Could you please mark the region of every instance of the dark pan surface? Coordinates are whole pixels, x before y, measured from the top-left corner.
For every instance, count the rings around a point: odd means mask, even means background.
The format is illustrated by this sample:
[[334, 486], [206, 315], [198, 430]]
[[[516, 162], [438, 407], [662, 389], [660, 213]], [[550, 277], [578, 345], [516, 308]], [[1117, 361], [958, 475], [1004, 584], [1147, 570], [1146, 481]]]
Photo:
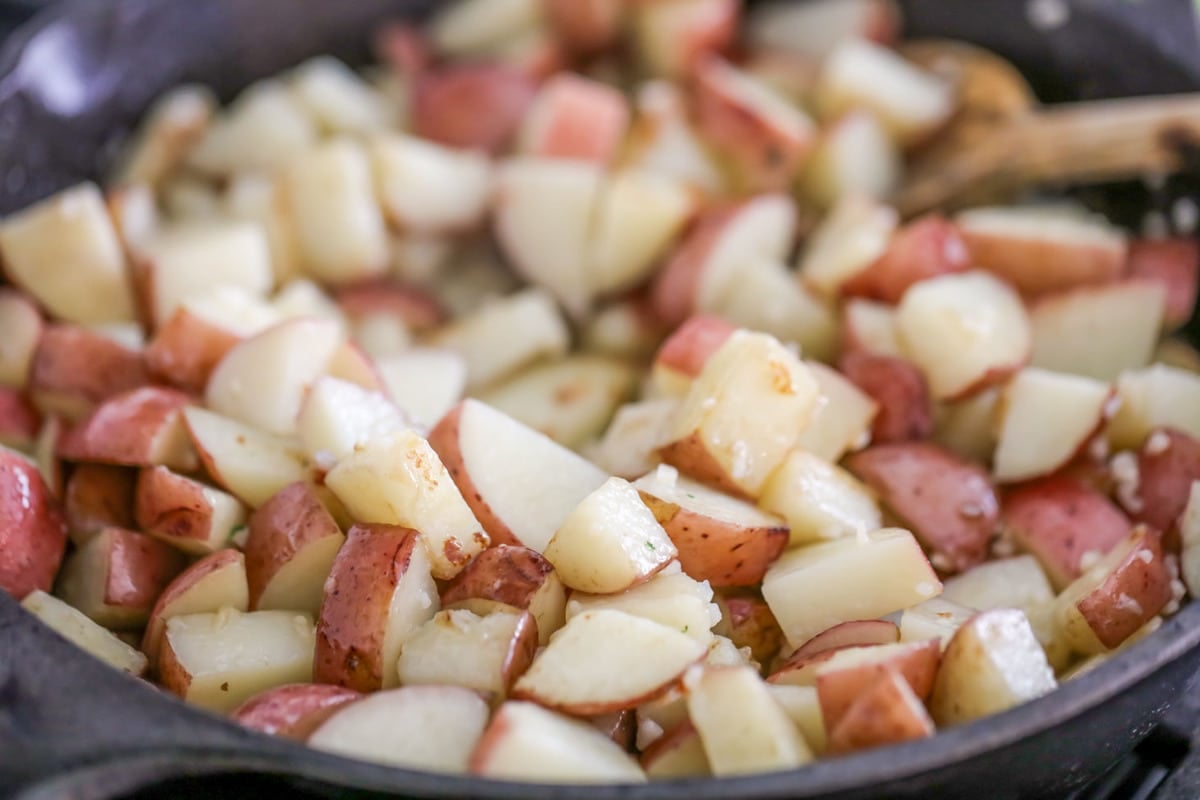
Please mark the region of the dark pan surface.
[[[93, 661], [22, 612], [10, 598], [0, 595], [0, 791], [29, 800], [109, 798], [167, 778], [247, 772], [289, 776], [338, 797], [482, 798], [700, 800], [707, 798], [1010, 798], [1052, 796], [1094, 777], [1131, 749], [1186, 686], [1200, 664], [1200, 604], [1191, 604], [1147, 640], [1040, 701], [920, 742], [816, 764], [799, 771], [732, 780], [672, 783], [638, 787], [559, 788], [449, 778], [352, 762], [252, 733], [194, 709]], [[242, 86], [318, 52], [332, 52], [353, 61], [363, 56], [363, 32], [375, 21], [395, 13], [419, 13], [433, 3], [396, 0], [108, 0], [77, 0], [40, 18], [0, 51], [0, 214], [9, 212], [84, 178], [99, 175], [150, 99], [181, 81], [204, 81], [228, 97]], [[965, 37], [1011, 56], [1030, 76], [1042, 97], [1049, 100], [1189, 90], [1200, 87], [1200, 50], [1191, 0], [1081, 0], [1069, 3], [1073, 21], [1062, 29], [1038, 31], [1012, 0], [905, 0], [912, 34]], [[1184, 178], [1152, 193], [1135, 184], [1090, 192], [1088, 199], [1130, 220], [1196, 185]]]

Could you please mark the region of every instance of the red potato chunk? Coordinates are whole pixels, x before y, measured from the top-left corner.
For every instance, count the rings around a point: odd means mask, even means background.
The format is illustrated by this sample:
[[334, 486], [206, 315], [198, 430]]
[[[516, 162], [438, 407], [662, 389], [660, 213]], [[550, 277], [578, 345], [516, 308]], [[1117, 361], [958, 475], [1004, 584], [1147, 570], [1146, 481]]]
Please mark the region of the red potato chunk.
[[924, 706], [903, 677], [894, 671], [886, 671], [856, 699], [829, 735], [827, 750], [830, 754], [844, 753], [933, 736], [936, 727]]
[[18, 454], [0, 449], [0, 588], [19, 600], [34, 590], [49, 591], [63, 559], [67, 539], [66, 524], [45, 482], [34, 466]]
[[130, 469], [108, 465], [84, 463], [76, 466], [66, 482], [63, 505], [72, 541], [80, 545], [92, 535], [108, 527], [132, 528], [135, 524], [134, 515], [134, 502], [137, 473]]
[[189, 396], [174, 390], [151, 386], [145, 386], [108, 399], [84, 420], [66, 433], [59, 441], [57, 451], [59, 457], [69, 461], [84, 461], [129, 466], [152, 466], [163, 465], [187, 472], [195, 469], [198, 464], [197, 456], [188, 438], [181, 411], [193, 401]]
[[612, 87], [568, 73], [561, 73], [546, 81], [524, 118], [519, 136], [519, 146], [524, 153], [539, 157], [576, 159], [594, 162], [601, 165], [610, 163], [619, 150], [629, 124], [630, 116], [629, 103], [625, 96]]
[[220, 361], [242, 339], [238, 335], [209, 321], [181, 306], [158, 328], [144, 351], [145, 362], [150, 371], [167, 382], [185, 391], [199, 393], [203, 391], [212, 372]]
[[99, 403], [118, 394], [151, 382], [142, 354], [87, 328], [68, 325], [50, 325], [45, 328], [34, 355], [29, 384], [31, 396], [35, 404], [43, 413], [57, 413], [74, 420], [83, 417]]
[[231, 713], [232, 719], [247, 728], [303, 741], [332, 714], [346, 704], [362, 697], [361, 693], [348, 688], [326, 684], [291, 684], [273, 688], [251, 697]]
[[984, 560], [999, 514], [999, 503], [986, 471], [934, 444], [911, 442], [876, 446], [849, 456], [846, 463], [849, 469], [879, 493], [884, 503], [907, 524], [931, 555], [931, 563], [941, 571], [948, 573], [964, 571]]
[[933, 405], [927, 381], [921, 371], [911, 363], [901, 358], [858, 351], [845, 354], [839, 366], [843, 374], [879, 405], [872, 427], [872, 442], [878, 444], [926, 439], [934, 433]]
[[945, 274], [965, 271], [970, 267], [971, 261], [965, 242], [954, 224], [937, 213], [925, 216], [906, 225], [893, 236], [884, 253], [868, 268], [853, 277], [842, 286], [842, 292], [846, 295], [878, 300], [893, 305], [899, 303], [908, 288], [919, 281]]
[[1062, 590], [1084, 572], [1083, 565], [1089, 553], [1103, 556], [1130, 533], [1131, 525], [1127, 517], [1103, 494], [1076, 478], [1053, 476], [1026, 484], [1008, 494], [1002, 504], [1003, 526], [1020, 548], [1036, 557], [1057, 589]]
[[1180, 238], [1159, 241], [1139, 240], [1130, 243], [1127, 272], [1130, 277], [1160, 282], [1166, 289], [1165, 325], [1169, 328], [1179, 328], [1191, 318], [1196, 305], [1198, 284], [1200, 280], [1200, 242], [1191, 238]]
[[1146, 439], [1137, 455], [1137, 487], [1131, 495], [1118, 491], [1118, 495], [1135, 521], [1146, 523], [1165, 534], [1174, 529], [1187, 505], [1192, 483], [1200, 478], [1200, 440], [1173, 428], [1160, 428], [1151, 433]]
[[20, 449], [29, 449], [36, 439], [42, 423], [40, 415], [25, 395], [14, 389], [0, 386], [0, 444]]
[[452, 147], [483, 149], [493, 153], [501, 151], [510, 141], [534, 98], [536, 90], [534, 80], [517, 69], [490, 64], [466, 64], [424, 74], [416, 83], [412, 109], [412, 122], [415, 135]]

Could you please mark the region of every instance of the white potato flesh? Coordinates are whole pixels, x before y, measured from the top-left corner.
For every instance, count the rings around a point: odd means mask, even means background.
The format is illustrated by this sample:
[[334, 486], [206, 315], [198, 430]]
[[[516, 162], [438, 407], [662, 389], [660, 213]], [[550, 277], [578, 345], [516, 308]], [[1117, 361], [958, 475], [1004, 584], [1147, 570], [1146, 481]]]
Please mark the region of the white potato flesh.
[[826, 749], [827, 734], [821, 709], [815, 686], [795, 686], [783, 684], [768, 684], [768, 689], [775, 700], [801, 732], [810, 749], [818, 755]]
[[647, 582], [617, 594], [597, 596], [574, 592], [565, 606], [568, 619], [588, 611], [610, 609], [645, 618], [687, 634], [707, 647], [713, 637], [711, 630], [720, 620], [720, 609], [713, 602], [713, 592], [707, 581], [697, 581], [684, 573], [675, 565], [670, 565]]
[[796, 442], [797, 447], [825, 460], [836, 464], [847, 452], [859, 449], [869, 443], [872, 423], [878, 411], [878, 404], [835, 369], [815, 361], [806, 359], [805, 363], [816, 380], [820, 390], [820, 399], [809, 425], [801, 433]]
[[768, 569], [762, 584], [763, 595], [791, 647], [796, 648], [820, 632], [842, 622], [878, 618], [915, 605], [940, 594], [942, 585], [912, 534], [902, 529], [884, 529], [877, 531], [799, 548], [786, 552]]
[[861, 195], [873, 198], [885, 198], [897, 187], [903, 173], [903, 164], [898, 149], [874, 114], [867, 110], [850, 111], [822, 132], [822, 136], [803, 169], [800, 186], [806, 197], [824, 208], [835, 206], [847, 197]]
[[319, 56], [310, 59], [294, 69], [291, 76], [290, 89], [298, 104], [303, 107], [325, 132], [332, 134], [366, 134], [384, 130], [392, 124], [382, 95], [342, 62], [330, 56]]
[[82, 323], [120, 322], [135, 319], [134, 297], [126, 271], [121, 245], [99, 190], [94, 184], [85, 183], [64, 191], [4, 219], [0, 224], [0, 248], [7, 277], [30, 294], [54, 316], [67, 321]]
[[1200, 374], [1162, 364], [1155, 364], [1145, 369], [1122, 373], [1116, 383], [1117, 396], [1120, 402], [1107, 430], [1109, 441], [1116, 448], [1138, 448], [1153, 430], [1160, 427], [1175, 428], [1194, 437], [1200, 437]]
[[706, 667], [696, 676], [689, 675], [687, 682], [687, 704], [689, 716], [699, 733], [713, 774], [719, 777], [796, 768], [812, 760], [812, 754], [798, 729], [774, 697], [761, 677], [751, 667]]
[[428, 30], [432, 41], [438, 50], [452, 56], [480, 55], [538, 25], [542, 17], [541, 4], [536, 0], [468, 0], [442, 8], [432, 20]]
[[847, 345], [877, 355], [904, 357], [904, 351], [899, 335], [895, 308], [887, 304], [860, 299], [852, 299], [843, 306], [844, 327], [846, 332]]
[[484, 218], [492, 192], [493, 172], [490, 160], [481, 152], [456, 150], [412, 137], [396, 134], [376, 137], [369, 145], [377, 193], [385, 212], [393, 224], [407, 232], [432, 233], [463, 231], [476, 227]]
[[943, 597], [936, 597], [902, 611], [899, 624], [900, 641], [906, 643], [926, 641], [930, 639], [940, 639], [943, 649], [958, 629], [977, 613], [978, 608], [959, 604]]
[[273, 687], [311, 681], [314, 639], [312, 618], [294, 611], [262, 611], [243, 613], [228, 608], [218, 612], [178, 616], [167, 622], [159, 666], [160, 676], [166, 686], [194, 704], [218, 712], [230, 711], [252, 696]]
[[994, 455], [993, 473], [999, 482], [1015, 482], [1051, 473], [1066, 463], [1083, 448], [1109, 414], [1112, 392], [1107, 383], [1079, 376], [1028, 368], [1018, 373], [1006, 387], [1001, 395], [997, 445]]
[[934, 441], [953, 452], [970, 460], [986, 464], [991, 462], [996, 444], [995, 421], [1002, 389], [993, 388], [952, 403], [938, 404], [935, 408], [935, 423]]
[[497, 711], [471, 759], [471, 773], [500, 780], [570, 784], [593, 783], [639, 783], [645, 781], [645, 775], [631, 756], [602, 732], [590, 724], [546, 709], [529, 702], [510, 701], [503, 704]]
[[319, 611], [325, 584], [338, 551], [345, 540], [345, 536], [339, 533], [308, 543], [295, 552], [290, 559], [271, 576], [256, 603], [256, 610], [281, 610], [304, 611], [315, 614]]
[[206, 131], [218, 107], [216, 98], [207, 87], [196, 85], [183, 85], [169, 91], [156, 101], [147, 112], [133, 141], [129, 143], [109, 181], [112, 186], [157, 185], [177, 168]]
[[467, 363], [460, 354], [447, 350], [431, 348], [411, 348], [403, 351], [374, 358], [376, 366], [392, 400], [411, 419], [418, 425], [431, 427], [462, 398], [467, 383]]
[[345, 506], [352, 517], [358, 521], [404, 526], [418, 531], [431, 559], [435, 577], [447, 579], [456, 575], [469, 560], [489, 544], [488, 538], [438, 456], [423, 437], [410, 428], [361, 443], [326, 475], [325, 483]]
[[944, 584], [942, 597], [947, 600], [980, 610], [1008, 607], [1028, 610], [1054, 600], [1055, 593], [1041, 565], [1033, 555], [1026, 554], [1009, 558], [990, 561], [977, 565], [966, 572], [947, 579]]
[[899, 216], [895, 210], [866, 196], [852, 195], [843, 199], [832, 209], [808, 238], [798, 264], [798, 279], [823, 297], [834, 298], [845, 283], [869, 267], [883, 254], [899, 223]]
[[644, 581], [676, 557], [678, 551], [666, 532], [643, 502], [637, 490], [622, 478], [609, 479], [587, 497], [569, 514], [545, 548], [544, 553], [565, 585], [571, 589], [593, 594], [608, 594], [623, 591]]
[[586, 452], [589, 458], [600, 467], [611, 474], [631, 480], [652, 470], [658, 462], [657, 451], [665, 442], [670, 423], [678, 409], [679, 401], [671, 396], [625, 404], [617, 409], [600, 442]]
[[175, 616], [218, 611], [223, 608], [231, 608], [240, 611], [248, 611], [249, 595], [244, 556], [239, 551], [227, 550], [205, 559], [211, 566], [198, 574], [192, 569], [185, 570], [169, 584], [157, 601], [146, 627], [141, 647], [152, 663], [156, 661], [166, 621]]
[[696, 292], [695, 304], [698, 309], [713, 309], [722, 307], [729, 293], [740, 279], [744, 264], [761, 259], [780, 261], [786, 257], [793, 243], [797, 224], [797, 213], [794, 201], [782, 194], [764, 194], [746, 202], [725, 224], [705, 255]]
[[43, 329], [43, 322], [38, 308], [27, 298], [15, 292], [5, 290], [0, 292], [0, 386], [18, 389], [24, 388], [30, 376], [30, 369]]
[[404, 685], [448, 685], [459, 686], [500, 697], [505, 694], [514, 676], [510, 675], [513, 666], [521, 668], [528, 664], [511, 665], [514, 650], [523, 644], [514, 640], [519, 635], [529, 636], [531, 645], [537, 644], [532, 631], [521, 631], [522, 613], [515, 610], [509, 611], [497, 610], [482, 616], [465, 609], [447, 609], [441, 611], [407, 638], [400, 652], [397, 666], [400, 683]]
[[282, 321], [283, 317], [264, 298], [243, 288], [227, 285], [210, 289], [184, 300], [180, 308], [217, 327], [241, 337], [253, 336]]
[[642, 170], [624, 169], [611, 176], [603, 188], [591, 237], [587, 278], [590, 288], [599, 295], [634, 288], [649, 276], [668, 247], [682, 229], [694, 207], [694, 198], [683, 183], [669, 177]]
[[1182, 580], [1193, 597], [1200, 594], [1200, 481], [1194, 481], [1191, 486], [1187, 505], [1180, 519], [1179, 525], [1182, 548], [1180, 558], [1180, 569]]
[[298, 435], [307, 455], [317, 463], [323, 459], [340, 459], [353, 453], [356, 447], [406, 428], [408, 422], [403, 412], [383, 394], [367, 390], [346, 381], [325, 376], [319, 378], [312, 384], [301, 405], [296, 425]]
[[488, 721], [488, 706], [475, 691], [453, 686], [412, 686], [377, 692], [342, 706], [316, 729], [307, 740], [309, 746], [355, 759], [393, 766], [456, 774], [465, 773], [470, 756]]
[[308, 151], [318, 142], [318, 131], [314, 120], [298, 102], [282, 81], [269, 79], [252, 84], [226, 109], [214, 119], [202, 138], [188, 154], [187, 166], [205, 175], [220, 177], [249, 172], [272, 172], [287, 165]]
[[288, 439], [260, 431], [229, 418], [196, 406], [189, 406], [183, 412], [188, 431], [206, 469], [218, 483], [252, 508], [257, 508], [286, 485], [309, 478], [309, 470], [299, 452], [299, 446]]
[[60, 599], [36, 589], [21, 600], [21, 606], [50, 628], [91, 655], [116, 669], [138, 676], [145, 672], [147, 664], [147, 656]]
[[838, 538], [876, 530], [882, 527], [882, 515], [874, 498], [868, 489], [850, 474], [836, 465], [803, 450], [793, 450], [771, 475], [763, 489], [759, 502], [763, 508], [786, 519], [791, 531], [790, 543], [794, 545]]

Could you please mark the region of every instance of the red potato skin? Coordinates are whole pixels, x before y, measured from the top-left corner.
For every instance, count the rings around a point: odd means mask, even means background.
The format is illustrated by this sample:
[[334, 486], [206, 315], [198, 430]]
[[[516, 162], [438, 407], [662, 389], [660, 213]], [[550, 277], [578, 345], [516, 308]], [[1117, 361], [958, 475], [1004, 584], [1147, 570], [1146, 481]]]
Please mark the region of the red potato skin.
[[[1101, 585], [1077, 601], [1076, 606], [1100, 642], [1109, 649], [1115, 648], [1135, 633], [1160, 612], [1172, 598], [1172, 573], [1166, 562], [1161, 533], [1143, 526], [1135, 531], [1136, 542], [1126, 557], [1113, 569]], [[1126, 601], [1131, 597], [1136, 601], [1133, 605]]]
[[165, 387], [145, 386], [108, 399], [60, 439], [57, 450], [58, 457], [68, 461], [84, 461], [140, 467], [157, 465], [156, 448], [160, 437], [173, 426], [181, 424], [181, 411], [194, 400], [188, 395]]
[[375, 691], [382, 687], [384, 669], [394, 667], [382, 664], [382, 645], [392, 597], [399, 582], [408, 568], [414, 548], [420, 546], [418, 533], [412, 529], [385, 525], [356, 525], [350, 529], [345, 542], [334, 561], [317, 621], [313, 668], [313, 682], [342, 686], [361, 692]]
[[836, 652], [856, 645], [846, 645], [823, 650], [813, 654], [801, 656], [794, 655], [789, 657], [774, 667], [766, 679], [767, 683], [787, 685], [815, 686], [816, 672], [821, 665], [831, 659]]
[[274, 575], [307, 545], [330, 536], [340, 535], [341, 531], [336, 521], [322, 503], [311, 485], [298, 481], [282, 489], [252, 514], [248, 522], [248, 532], [244, 549], [246, 563], [250, 610], [256, 609], [260, 599]]
[[673, 751], [699, 735], [693, 723], [688, 719], [684, 719], [650, 744], [641, 754], [639, 761], [643, 769], [647, 769], [665, 755]]
[[199, 317], [185, 308], [179, 308], [157, 330], [143, 352], [145, 363], [150, 372], [165, 382], [186, 392], [199, 394], [203, 391], [213, 370], [221, 360], [241, 339], [236, 335]]
[[1126, 507], [1133, 519], [1147, 524], [1159, 531], [1172, 532], [1188, 503], [1192, 482], [1200, 479], [1200, 441], [1179, 430], [1161, 427], [1148, 436], [1138, 453], [1138, 471], [1139, 481], [1136, 493], [1136, 507]]
[[109, 398], [150, 383], [151, 379], [141, 354], [86, 328], [64, 324], [46, 326], [34, 354], [29, 385], [33, 400], [43, 412], [55, 411], [75, 420], [82, 417], [97, 404]]
[[660, 320], [667, 326], [673, 327], [681, 324], [694, 313], [697, 296], [708, 256], [729, 222], [734, 218], [740, 209], [736, 206], [718, 206], [704, 211], [694, 222], [688, 232], [676, 247], [655, 279], [651, 289], [651, 304]]
[[915, 644], [906, 652], [891, 658], [885, 663], [865, 664], [834, 671], [824, 671], [817, 675], [816, 682], [818, 697], [827, 730], [834, 730], [860, 696], [864, 694], [872, 684], [889, 672], [896, 672], [904, 679], [919, 700], [926, 701], [931, 693], [941, 656], [941, 644], [939, 640], [934, 639]]
[[909, 287], [920, 281], [938, 276], [967, 270], [971, 266], [970, 254], [956, 226], [940, 214], [933, 213], [903, 226], [893, 237], [883, 255], [865, 270], [855, 275], [841, 287], [844, 295], [873, 299], [893, 305], [898, 304]]
[[41, 426], [41, 416], [26, 396], [19, 391], [8, 387], [0, 387], [0, 444], [21, 449], [27, 449], [34, 443]]
[[637, 728], [636, 709], [626, 709], [593, 718], [589, 721], [628, 753], [636, 754], [636, 740]]
[[372, 36], [372, 51], [379, 62], [385, 65], [394, 72], [407, 79], [415, 78], [429, 69], [434, 60], [432, 45], [419, 26], [404, 22], [393, 21], [380, 26]]
[[1035, 555], [1056, 588], [1063, 589], [1083, 573], [1081, 562], [1086, 552], [1107, 553], [1130, 533], [1131, 524], [1127, 517], [1103, 494], [1077, 479], [1063, 476], [1053, 476], [1028, 483], [1008, 493], [1002, 501], [1002, 525], [1021, 549]]
[[0, 450], [0, 588], [19, 601], [35, 589], [49, 592], [63, 559], [67, 538], [65, 521], [46, 484], [34, 466], [15, 453]]
[[443, 584], [441, 603], [444, 608], [463, 601], [476, 598], [496, 601], [526, 611], [532, 600], [554, 570], [549, 561], [537, 551], [518, 545], [499, 544], [482, 551], [454, 578]]
[[357, 284], [339, 289], [336, 295], [337, 302], [343, 313], [352, 318], [378, 314], [394, 315], [403, 321], [406, 326], [413, 330], [426, 330], [445, 322], [447, 317], [445, 310], [435, 297], [421, 290], [388, 281], [373, 281]]
[[787, 661], [803, 659], [822, 653], [847, 647], [893, 644], [899, 641], [900, 633], [897, 625], [887, 620], [873, 619], [849, 621], [837, 624], [817, 634], [794, 651]]
[[1023, 295], [1030, 296], [1065, 290], [1078, 286], [1110, 282], [1118, 278], [1125, 269], [1128, 248], [1103, 246], [1098, 244], [1066, 246], [1059, 242], [1019, 238], [1001, 234], [975, 232], [961, 225], [959, 230], [967, 247], [972, 265], [991, 271], [1011, 283]]
[[157, 657], [165, 627], [165, 621], [162, 616], [168, 605], [174, 602], [198, 582], [209, 575], [224, 569], [231, 568], [244, 561], [242, 552], [232, 549], [224, 549], [203, 557], [181, 572], [169, 583], [159, 595], [150, 613], [150, 617], [143, 636], [141, 647], [152, 665], [157, 663]]
[[883, 444], [928, 439], [934, 432], [933, 403], [924, 374], [914, 365], [902, 358], [874, 354], [864, 351], [850, 351], [844, 355], [839, 366], [841, 372], [862, 391], [876, 401], [878, 410], [872, 425], [872, 443]]
[[520, 70], [495, 64], [464, 64], [428, 72], [420, 77], [415, 86], [412, 111], [413, 130], [416, 135], [448, 146], [469, 149], [482, 149], [494, 154], [501, 152], [512, 138], [535, 95], [535, 80]]
[[715, 632], [728, 637], [737, 648], [750, 647], [753, 660], [761, 663], [769, 663], [779, 652], [783, 644], [784, 638], [778, 623], [766, 602], [758, 594], [730, 594], [719, 594], [715, 599], [722, 612], [722, 620], [716, 627]]
[[909, 442], [875, 446], [848, 456], [846, 464], [853, 473], [879, 493], [883, 501], [899, 518], [903, 519], [926, 548], [931, 551], [931, 564], [945, 574], [964, 571], [984, 560], [999, 517], [999, 502], [985, 470], [932, 443]]
[[616, 44], [620, 35], [623, 22], [625, 6], [624, 0], [544, 0], [543, 5], [545, 15], [552, 30], [571, 52], [581, 55], [593, 55], [603, 51]]
[[174, 539], [191, 539], [207, 542], [211, 536], [212, 506], [204, 496], [204, 486], [195, 480], [175, 473], [163, 466], [143, 469], [138, 475], [134, 505], [136, 522], [140, 529], [152, 536]]
[[111, 542], [108, 571], [103, 602], [107, 605], [134, 610], [143, 610], [148, 618], [159, 596], [186, 565], [185, 557], [173, 548], [148, 536], [133, 531], [117, 528], [107, 529]]
[[657, 452], [662, 462], [675, 467], [688, 476], [737, 498], [750, 501], [755, 499], [737, 484], [709, 450], [704, 438], [698, 432], [694, 431], [688, 435], [660, 447]]
[[[679, 64], [672, 64], [674, 75], [691, 75], [704, 57], [727, 50], [735, 39], [739, 22], [740, 0], [691, 0], [695, 11], [675, 32], [675, 38], [685, 46], [681, 49]], [[661, 0], [629, 0], [632, 6], [655, 4]]]
[[1129, 277], [1160, 282], [1166, 289], [1166, 303], [1164, 323], [1169, 330], [1183, 326], [1191, 318], [1196, 305], [1198, 285], [1200, 281], [1200, 242], [1192, 238], [1178, 238], [1158, 241], [1150, 240], [1137, 240], [1130, 244], [1127, 272]]
[[914, 699], [912, 690], [902, 676], [894, 672], [885, 672], [860, 695], [844, 714], [839, 723], [829, 734], [827, 754], [840, 754], [933, 736], [935, 725], [919, 701]]
[[321, 684], [293, 684], [273, 688], [252, 697], [232, 712], [231, 719], [245, 727], [265, 733], [303, 741], [337, 710], [346, 704], [362, 697], [361, 693], [344, 687]]
[[692, 378], [698, 376], [709, 359], [738, 328], [718, 317], [701, 314], [691, 317], [676, 329], [661, 346], [654, 360], [655, 366], [667, 368]]
[[133, 512], [137, 474], [127, 468], [87, 463], [76, 465], [66, 483], [63, 505], [69, 531], [73, 541], [80, 543], [99, 531], [109, 527], [132, 528], [137, 524], [139, 528], [145, 529], [140, 523], [136, 524]]
[[601, 83], [563, 72], [549, 79], [542, 87], [535, 104], [545, 125], [528, 144], [531, 156], [583, 160], [603, 165], [611, 162], [623, 141], [630, 119], [629, 101], [619, 91]]

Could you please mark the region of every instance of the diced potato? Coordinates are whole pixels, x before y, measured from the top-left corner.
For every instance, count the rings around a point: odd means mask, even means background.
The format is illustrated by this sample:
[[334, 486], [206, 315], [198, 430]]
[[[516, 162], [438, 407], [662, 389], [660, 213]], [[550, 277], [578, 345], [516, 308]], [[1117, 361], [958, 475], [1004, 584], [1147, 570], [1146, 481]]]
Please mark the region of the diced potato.
[[138, 676], [145, 672], [147, 664], [146, 656], [68, 604], [40, 590], [34, 590], [22, 600], [21, 605], [50, 628], [93, 656], [116, 669]]
[[869, 490], [843, 469], [803, 450], [793, 450], [771, 475], [763, 489], [759, 502], [762, 507], [785, 518], [790, 528], [790, 543], [794, 545], [855, 535], [860, 532], [874, 531], [882, 527], [882, 515]]

